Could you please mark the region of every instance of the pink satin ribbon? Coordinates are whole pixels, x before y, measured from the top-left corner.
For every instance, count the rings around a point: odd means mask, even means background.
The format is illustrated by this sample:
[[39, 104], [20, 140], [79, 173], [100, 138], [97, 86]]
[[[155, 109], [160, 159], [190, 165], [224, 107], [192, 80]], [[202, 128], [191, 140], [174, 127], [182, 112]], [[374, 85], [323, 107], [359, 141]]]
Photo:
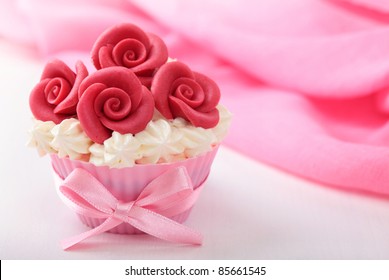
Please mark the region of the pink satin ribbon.
[[202, 241], [202, 234], [187, 227], [168, 218], [179, 214], [193, 206], [198, 196], [203, 184], [194, 190], [192, 184], [191, 180], [186, 171], [185, 167], [179, 167], [168, 171], [155, 179], [147, 185], [136, 200], [129, 202], [122, 202], [117, 199], [94, 177], [88, 172], [83, 169], [79, 168], [74, 169], [64, 180], [60, 180], [59, 190], [63, 201], [72, 209], [77, 213], [92, 218], [106, 219], [102, 224], [88, 231], [73, 237], [66, 239], [61, 242], [62, 248], [65, 250], [81, 242], [86, 239], [107, 231], [123, 223], [127, 223], [140, 230], [155, 237], [172, 242], [186, 244], [201, 245]]

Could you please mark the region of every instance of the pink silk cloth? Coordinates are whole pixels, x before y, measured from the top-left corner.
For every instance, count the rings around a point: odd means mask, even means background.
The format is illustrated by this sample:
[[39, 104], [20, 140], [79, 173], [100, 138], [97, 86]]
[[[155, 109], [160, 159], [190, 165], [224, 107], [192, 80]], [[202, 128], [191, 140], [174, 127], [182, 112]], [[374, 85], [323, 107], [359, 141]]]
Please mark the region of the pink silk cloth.
[[[170, 56], [190, 65], [192, 69], [207, 74], [219, 84], [223, 95], [222, 102], [234, 115], [231, 129], [225, 143], [236, 150], [256, 159], [309, 179], [345, 189], [371, 192], [389, 195], [389, 0], [258, 0], [201, 1], [193, 0], [137, 1], [115, 0], [32, 0], [14, 1], [0, 0], [0, 34], [10, 39], [36, 47], [44, 57], [60, 56], [74, 66], [74, 52], [88, 51], [99, 34], [109, 26], [122, 22], [131, 22], [150, 32], [160, 35], [168, 45]], [[90, 62], [89, 54], [84, 54], [84, 62]]]

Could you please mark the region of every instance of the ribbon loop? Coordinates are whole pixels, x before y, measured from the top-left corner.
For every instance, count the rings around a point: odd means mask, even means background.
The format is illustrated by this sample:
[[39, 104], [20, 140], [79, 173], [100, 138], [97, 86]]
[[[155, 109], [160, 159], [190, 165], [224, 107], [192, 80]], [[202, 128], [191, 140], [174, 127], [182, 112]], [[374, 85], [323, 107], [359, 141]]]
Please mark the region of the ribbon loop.
[[85, 170], [78, 168], [74, 169], [64, 180], [60, 180], [59, 190], [62, 195], [61, 197], [68, 206], [79, 214], [92, 218], [103, 218], [106, 220], [97, 227], [62, 242], [62, 246], [65, 250], [86, 239], [93, 236], [107, 231], [123, 223], [127, 223], [144, 232], [159, 238], [172, 242], [199, 245], [203, 242], [201, 234], [183, 225], [166, 217], [178, 215], [191, 208], [194, 204], [202, 187], [203, 183], [194, 191], [191, 180], [185, 167], [177, 167], [166, 172], [156, 178], [146, 186], [136, 200], [128, 202], [122, 202], [117, 199], [91, 174]]

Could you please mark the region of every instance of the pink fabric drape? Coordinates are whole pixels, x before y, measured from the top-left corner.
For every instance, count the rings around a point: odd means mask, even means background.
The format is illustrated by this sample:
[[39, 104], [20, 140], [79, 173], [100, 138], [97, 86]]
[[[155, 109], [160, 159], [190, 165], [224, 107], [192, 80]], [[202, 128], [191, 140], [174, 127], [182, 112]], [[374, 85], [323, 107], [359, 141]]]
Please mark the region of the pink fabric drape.
[[[234, 114], [233, 124], [225, 144], [247, 155], [301, 176], [334, 186], [389, 195], [389, 0], [321, 0], [215, 1], [177, 0], [157, 1], [61, 0], [57, 1], [41, 0], [3, 1], [0, 11], [0, 34], [13, 40], [36, 46], [45, 57], [58, 56], [65, 58], [71, 65], [74, 60], [70, 52], [88, 50], [100, 32], [111, 25], [121, 22], [132, 22], [146, 30], [160, 35], [167, 43], [171, 56], [189, 64], [195, 70], [205, 73], [217, 81], [222, 91], [222, 101]], [[84, 61], [90, 62], [86, 53]]]

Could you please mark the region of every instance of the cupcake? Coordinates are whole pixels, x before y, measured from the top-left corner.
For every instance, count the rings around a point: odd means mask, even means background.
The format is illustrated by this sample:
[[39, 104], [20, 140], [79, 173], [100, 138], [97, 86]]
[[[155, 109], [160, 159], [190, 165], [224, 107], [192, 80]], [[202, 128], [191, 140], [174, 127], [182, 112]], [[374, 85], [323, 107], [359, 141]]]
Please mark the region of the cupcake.
[[36, 148], [41, 156], [49, 154], [56, 181], [57, 190], [61, 198], [91, 230], [65, 241], [62, 246], [66, 249], [89, 237], [104, 232], [129, 234], [146, 233], [172, 242], [201, 244], [201, 235], [182, 224], [187, 218], [207, 178], [219, 145], [226, 134], [230, 123], [231, 115], [226, 108], [219, 104], [220, 92], [215, 82], [203, 74], [194, 71], [186, 64], [168, 58], [168, 50], [162, 39], [131, 24], [121, 24], [106, 30], [96, 41], [91, 52], [92, 62], [96, 69], [89, 71], [81, 61], [76, 62], [74, 70], [60, 60], [54, 60], [46, 64], [39, 83], [34, 87], [30, 95], [30, 108], [34, 116], [29, 145]]

